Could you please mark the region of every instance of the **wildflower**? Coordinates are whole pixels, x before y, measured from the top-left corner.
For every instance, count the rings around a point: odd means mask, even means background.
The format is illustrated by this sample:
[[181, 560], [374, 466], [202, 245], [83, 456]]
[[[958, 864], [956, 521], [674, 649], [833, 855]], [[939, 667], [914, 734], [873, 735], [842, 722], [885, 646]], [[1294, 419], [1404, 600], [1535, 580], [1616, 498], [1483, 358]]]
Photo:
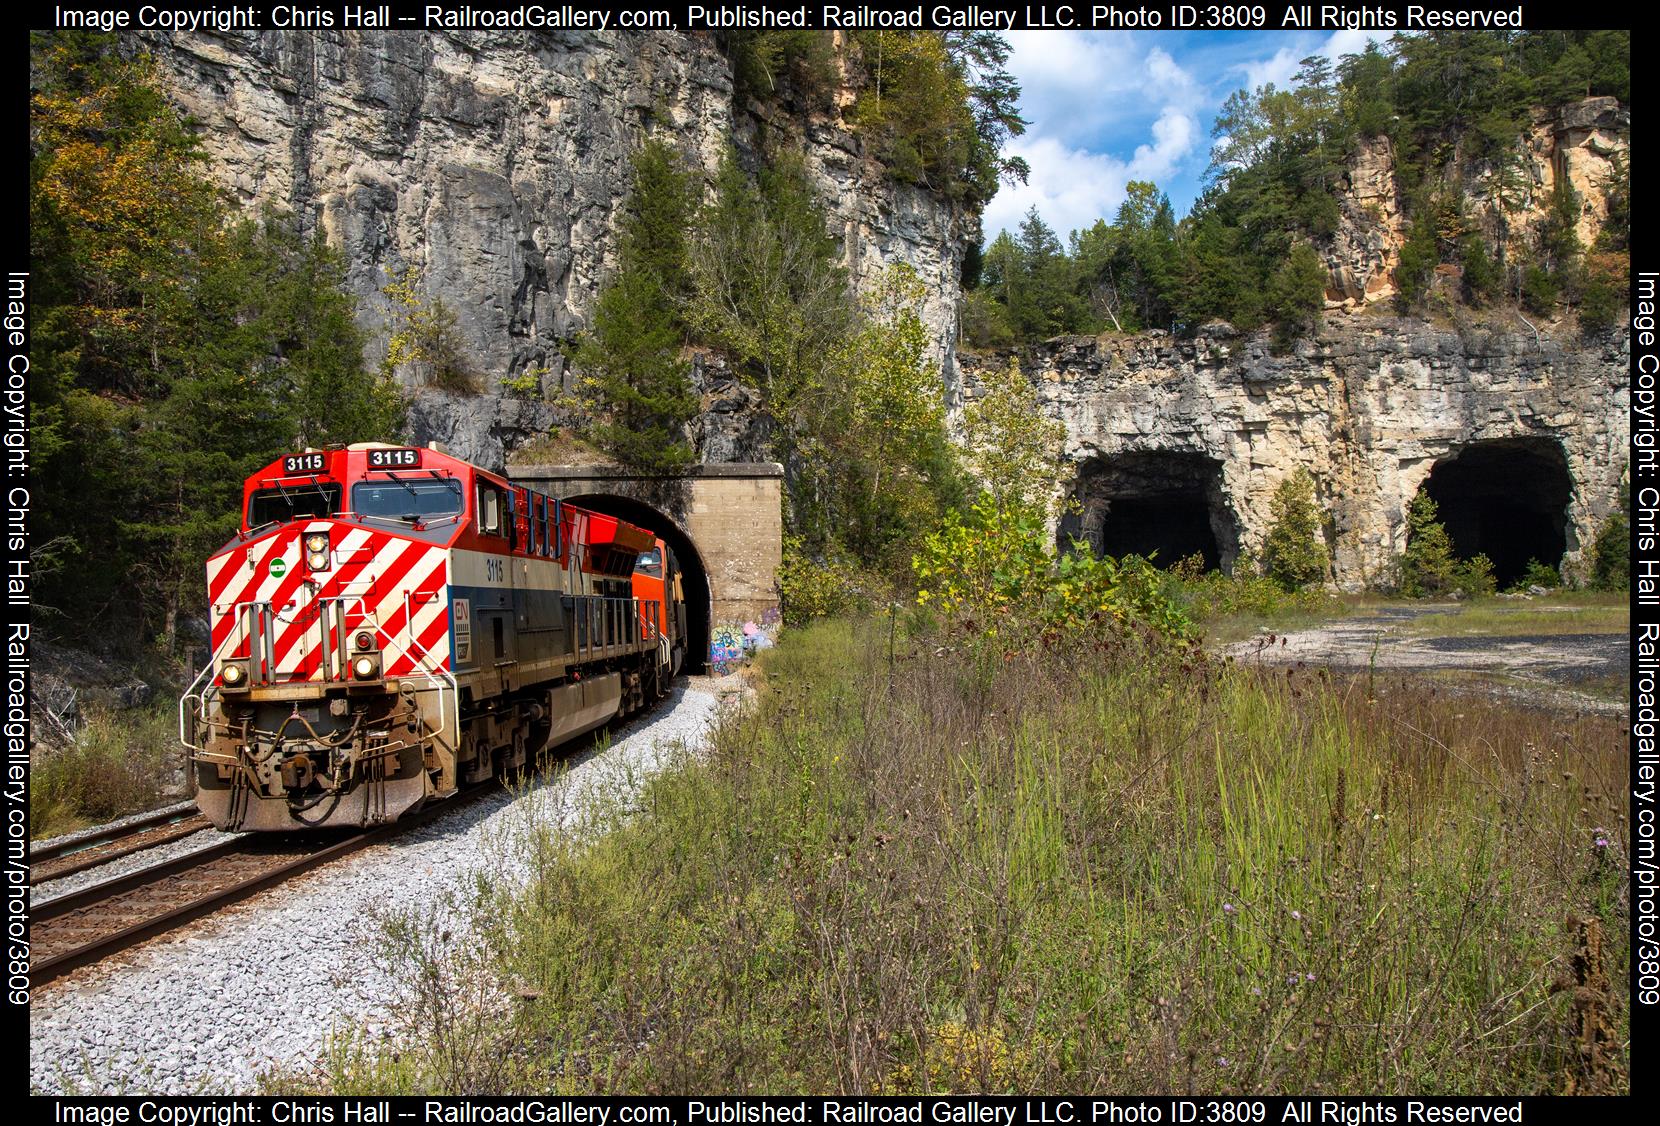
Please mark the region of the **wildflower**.
[[1252, 995], [1258, 997], [1262, 996], [1262, 990], [1258, 987], [1252, 987], [1251, 991]]
[[1218, 1065], [1224, 1068], [1229, 1067], [1229, 1062], [1226, 1057], [1218, 1056], [1217, 1061]]
[[1599, 848], [1608, 848], [1609, 842], [1606, 837], [1599, 837], [1595, 841], [1595, 847]]
[[1300, 921], [1302, 917], [1299, 910], [1293, 909], [1290, 916], [1295, 920]]
[[1312, 982], [1315, 980], [1315, 976], [1312, 972], [1308, 972], [1305, 976], [1306, 982]]
[[1230, 902], [1225, 902], [1222, 906], [1223, 913], [1227, 915], [1232, 915], [1236, 913], [1236, 908]]

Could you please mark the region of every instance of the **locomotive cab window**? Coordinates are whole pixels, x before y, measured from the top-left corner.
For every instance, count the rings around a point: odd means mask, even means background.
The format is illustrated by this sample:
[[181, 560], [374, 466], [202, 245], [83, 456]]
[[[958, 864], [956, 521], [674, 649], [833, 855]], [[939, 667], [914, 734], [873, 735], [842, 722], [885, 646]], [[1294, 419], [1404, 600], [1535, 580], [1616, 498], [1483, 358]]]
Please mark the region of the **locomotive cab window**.
[[328, 483], [305, 483], [255, 491], [250, 497], [247, 524], [250, 529], [297, 519], [329, 516], [339, 512], [342, 493], [341, 485]]
[[500, 536], [506, 536], [505, 522], [506, 502], [505, 491], [493, 485], [480, 482], [478, 489], [478, 529], [482, 533]]
[[458, 515], [462, 510], [461, 482], [453, 479], [408, 479], [394, 476], [387, 480], [371, 480], [358, 483], [352, 489], [352, 508], [357, 514], [415, 521]]
[[640, 554], [637, 558], [634, 569], [636, 573], [654, 577], [662, 577], [662, 562], [659, 552], [654, 548]]

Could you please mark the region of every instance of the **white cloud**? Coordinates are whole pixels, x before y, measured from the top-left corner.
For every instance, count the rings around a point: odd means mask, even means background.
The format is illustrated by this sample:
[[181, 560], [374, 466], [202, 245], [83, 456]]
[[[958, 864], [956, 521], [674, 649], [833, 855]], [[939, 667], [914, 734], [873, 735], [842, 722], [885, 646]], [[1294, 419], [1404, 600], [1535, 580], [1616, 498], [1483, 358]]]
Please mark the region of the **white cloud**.
[[1192, 113], [1199, 109], [1206, 94], [1190, 72], [1148, 38], [1122, 32], [1035, 32], [1011, 32], [1007, 37], [1012, 47], [1009, 68], [1022, 86], [1021, 107], [1034, 135], [1058, 137], [1072, 144], [1086, 144], [1102, 133], [1123, 129], [1123, 123], [1144, 117], [1151, 107], [1175, 106]]
[[1341, 30], [1333, 33], [1322, 43], [1306, 49], [1293, 44], [1282, 47], [1267, 59], [1249, 60], [1229, 68], [1227, 73], [1241, 75], [1241, 85], [1253, 92], [1263, 85], [1271, 83], [1281, 90], [1287, 88], [1293, 75], [1299, 70], [1302, 58], [1324, 55], [1335, 66], [1343, 55], [1361, 53], [1369, 42], [1385, 42], [1393, 35], [1394, 31], [1368, 30]]
[[1286, 88], [1299, 67], [1300, 59], [1309, 55], [1305, 52], [1288, 47], [1281, 47], [1271, 58], [1238, 64], [1230, 70], [1242, 74], [1241, 84], [1247, 89], [1254, 92], [1259, 88], [1270, 83], [1280, 89]]
[[1022, 157], [1032, 166], [1028, 184], [1005, 185], [986, 208], [983, 221], [988, 242], [1000, 228], [1015, 231], [1028, 209], [1035, 205], [1045, 221], [1064, 239], [1069, 232], [1091, 226], [1099, 217], [1111, 220], [1125, 197], [1125, 185], [1132, 180], [1166, 180], [1184, 158], [1193, 152], [1200, 130], [1195, 117], [1168, 106], [1152, 126], [1153, 141], [1138, 146], [1128, 162], [1110, 154], [1070, 146], [1054, 137], [1022, 137], [1009, 146], [1009, 155]]

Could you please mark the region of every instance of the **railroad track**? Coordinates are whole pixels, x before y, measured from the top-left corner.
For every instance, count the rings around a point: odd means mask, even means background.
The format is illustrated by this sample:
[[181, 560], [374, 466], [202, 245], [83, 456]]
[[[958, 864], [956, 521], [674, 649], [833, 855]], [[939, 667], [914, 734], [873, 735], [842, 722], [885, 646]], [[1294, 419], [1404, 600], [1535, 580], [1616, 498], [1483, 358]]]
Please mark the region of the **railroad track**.
[[[462, 803], [453, 799], [396, 822], [349, 834], [254, 834], [230, 838], [202, 850], [34, 905], [31, 914], [31, 981], [37, 986], [260, 892], [291, 877], [429, 821]], [[494, 789], [483, 784], [457, 797], [471, 799]]]
[[30, 884], [36, 886], [99, 866], [110, 861], [178, 840], [210, 827], [209, 822], [189, 805], [168, 808], [105, 830], [41, 848], [31, 848], [29, 854]]

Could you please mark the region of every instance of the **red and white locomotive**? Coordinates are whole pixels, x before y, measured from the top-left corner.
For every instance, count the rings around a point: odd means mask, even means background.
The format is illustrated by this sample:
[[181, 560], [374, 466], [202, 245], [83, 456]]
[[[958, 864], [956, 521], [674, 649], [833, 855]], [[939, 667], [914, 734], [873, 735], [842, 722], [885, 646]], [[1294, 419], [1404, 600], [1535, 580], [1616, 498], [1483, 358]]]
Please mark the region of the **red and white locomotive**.
[[464, 785], [523, 767], [551, 747], [665, 694], [684, 657], [685, 609], [677, 561], [651, 531], [567, 504], [433, 449], [363, 444], [281, 457], [245, 481], [241, 530], [206, 563], [214, 658], [180, 701], [181, 739], [191, 753], [199, 807], [222, 830], [283, 830], [386, 822]]

